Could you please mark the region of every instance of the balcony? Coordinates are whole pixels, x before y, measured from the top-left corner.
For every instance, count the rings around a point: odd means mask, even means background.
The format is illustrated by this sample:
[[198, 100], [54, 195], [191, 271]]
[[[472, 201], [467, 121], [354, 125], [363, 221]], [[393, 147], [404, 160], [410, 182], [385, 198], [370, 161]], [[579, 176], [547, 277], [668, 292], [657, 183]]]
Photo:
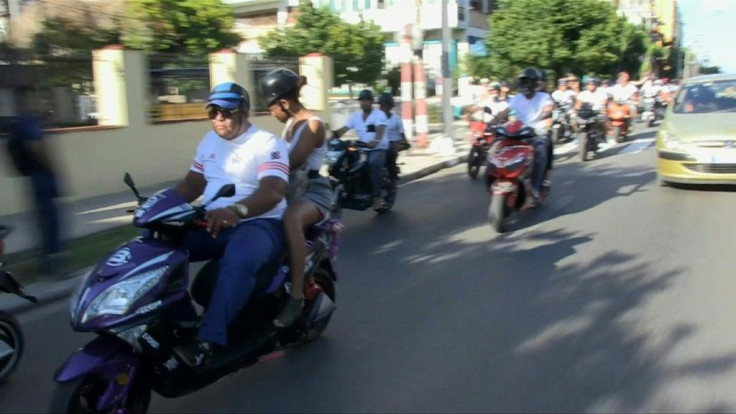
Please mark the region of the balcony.
[[470, 17], [469, 22], [469, 27], [476, 28], [482, 30], [488, 30], [489, 28], [488, 20], [489, 16], [479, 11], [475, 10], [471, 10], [469, 16]]

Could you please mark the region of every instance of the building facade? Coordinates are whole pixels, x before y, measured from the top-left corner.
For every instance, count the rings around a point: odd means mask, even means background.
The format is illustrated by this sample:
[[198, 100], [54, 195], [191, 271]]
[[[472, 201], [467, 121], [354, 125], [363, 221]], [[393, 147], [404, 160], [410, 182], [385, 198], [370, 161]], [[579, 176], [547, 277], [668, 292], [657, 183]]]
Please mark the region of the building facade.
[[663, 61], [654, 62], [655, 71], [675, 73], [681, 47], [683, 28], [682, 21], [678, 6], [677, 0], [612, 0], [621, 15], [625, 16], [630, 23], [643, 26], [650, 34], [650, 38], [666, 49], [669, 58]]
[[[355, 23], [362, 20], [375, 22], [386, 36], [385, 51], [385, 61], [387, 69], [400, 64], [399, 39], [407, 24], [418, 24], [421, 30], [414, 33], [421, 33], [423, 56], [430, 79], [438, 77], [441, 72], [441, 46], [442, 0], [312, 0], [314, 7], [325, 7], [337, 14], [346, 22]], [[223, 0], [233, 8], [236, 21], [236, 29], [246, 38], [239, 48], [239, 52], [257, 54], [263, 52], [258, 45], [259, 37], [278, 27], [287, 27], [295, 23], [298, 0]], [[450, 70], [454, 69], [460, 60], [476, 43], [482, 44], [489, 31], [488, 16], [496, 7], [496, 0], [448, 0], [448, 25], [451, 29], [452, 35], [450, 50]]]

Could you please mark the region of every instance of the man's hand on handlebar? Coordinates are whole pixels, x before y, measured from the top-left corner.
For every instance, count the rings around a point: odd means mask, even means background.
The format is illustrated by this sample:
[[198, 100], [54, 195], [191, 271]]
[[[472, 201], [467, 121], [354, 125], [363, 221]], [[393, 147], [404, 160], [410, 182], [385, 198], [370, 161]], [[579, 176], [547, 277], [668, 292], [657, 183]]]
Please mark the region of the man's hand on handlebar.
[[208, 222], [207, 231], [211, 234], [213, 238], [217, 238], [220, 231], [226, 228], [237, 226], [239, 219], [238, 215], [230, 208], [222, 208], [206, 212], [205, 218]]

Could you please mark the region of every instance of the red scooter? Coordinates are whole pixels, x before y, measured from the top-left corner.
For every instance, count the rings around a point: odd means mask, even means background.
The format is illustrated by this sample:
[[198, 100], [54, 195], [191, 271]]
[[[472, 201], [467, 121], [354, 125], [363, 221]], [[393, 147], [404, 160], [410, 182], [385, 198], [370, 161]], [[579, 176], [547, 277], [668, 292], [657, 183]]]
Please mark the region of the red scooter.
[[500, 233], [504, 231], [507, 218], [514, 211], [524, 210], [532, 205], [533, 201], [531, 194], [534, 157], [534, 147], [526, 140], [536, 137], [534, 129], [530, 127], [525, 127], [518, 119], [503, 125], [493, 127], [496, 138], [488, 153], [486, 173], [486, 180], [491, 198], [488, 215], [489, 223], [495, 231]]
[[467, 161], [467, 167], [469, 176], [474, 179], [478, 176], [480, 169], [486, 158], [487, 152], [494, 137], [489, 127], [485, 122], [479, 121], [470, 121], [470, 137], [471, 147]]

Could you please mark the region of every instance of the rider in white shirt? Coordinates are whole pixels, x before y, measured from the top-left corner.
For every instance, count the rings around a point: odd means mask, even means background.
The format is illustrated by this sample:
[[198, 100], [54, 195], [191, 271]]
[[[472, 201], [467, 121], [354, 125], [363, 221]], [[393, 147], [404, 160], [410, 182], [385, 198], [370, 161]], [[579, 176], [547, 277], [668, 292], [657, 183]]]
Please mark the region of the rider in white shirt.
[[622, 102], [628, 102], [630, 109], [630, 115], [632, 119], [636, 119], [637, 113], [637, 107], [638, 91], [637, 87], [629, 82], [630, 77], [628, 73], [624, 71], [619, 73], [618, 81], [616, 85], [611, 88], [609, 92], [611, 95], [613, 101]]
[[[471, 117], [482, 119], [486, 124], [498, 121], [497, 115], [505, 111], [510, 107], [507, 101], [501, 98], [502, 85], [498, 82], [492, 82], [489, 86], [486, 94], [483, 98], [473, 105], [469, 106], [466, 110], [472, 114]], [[486, 108], [490, 109], [491, 114], [486, 111]]]
[[218, 346], [227, 345], [227, 326], [246, 304], [254, 287], [257, 271], [268, 263], [277, 259], [284, 248], [284, 232], [281, 218], [286, 208], [284, 197], [289, 177], [288, 151], [284, 142], [272, 134], [257, 128], [249, 122], [250, 99], [247, 91], [236, 83], [228, 82], [215, 86], [206, 104], [212, 124], [212, 131], [206, 133], [199, 145], [188, 174], [173, 190], [190, 203], [202, 195], [205, 202], [210, 201], [223, 184], [235, 184], [235, 196], [221, 198], [207, 205], [207, 231], [189, 231], [183, 241], [191, 262], [219, 259], [218, 275], [209, 305], [199, 326], [198, 339], [179, 348], [182, 357], [189, 365], [199, 366], [207, 363]]
[[594, 77], [588, 77], [585, 81], [585, 90], [578, 94], [576, 104], [576, 110], [580, 109], [583, 103], [590, 103], [593, 110], [598, 111], [603, 111], [607, 105], [608, 99], [608, 94], [603, 90], [597, 86], [597, 79]]
[[552, 99], [557, 103], [561, 105], [570, 106], [570, 107], [574, 104], [576, 93], [572, 90], [568, 88], [568, 81], [565, 79], [558, 79], [558, 89], [552, 93]]
[[654, 98], [658, 96], [661, 89], [661, 81], [658, 81], [653, 73], [650, 73], [647, 80], [643, 83], [640, 90], [642, 94], [645, 98]]
[[387, 155], [387, 166], [391, 183], [390, 186], [396, 186], [398, 181], [398, 169], [396, 164], [398, 153], [401, 149], [401, 144], [408, 144], [405, 135], [403, 121], [399, 115], [392, 111], [395, 103], [393, 96], [390, 92], [383, 92], [378, 99], [380, 111], [383, 111], [387, 118], [386, 134], [389, 144]]
[[544, 185], [549, 187], [549, 172], [552, 168], [552, 147], [548, 132], [552, 124], [552, 113], [554, 106], [551, 96], [545, 92], [538, 91], [540, 79], [538, 70], [531, 68], [526, 68], [517, 78], [519, 83], [518, 87], [519, 93], [510, 100], [508, 109], [498, 116], [506, 118], [510, 111], [515, 111], [516, 116], [524, 125], [532, 127], [537, 135], [531, 142], [535, 150], [534, 162], [532, 174], [532, 187], [531, 192], [534, 199], [533, 206], [537, 204]]
[[[575, 108], [578, 112], [585, 103], [589, 104], [592, 110], [600, 113], [605, 110], [609, 97], [607, 93], [598, 87], [598, 79], [594, 77], [586, 77], [585, 82], [585, 90], [578, 94]], [[605, 122], [598, 122], [598, 126], [605, 136]]]
[[385, 201], [381, 195], [382, 185], [382, 178], [381, 174], [386, 162], [387, 150], [389, 144], [385, 132], [388, 121], [384, 112], [378, 109], [373, 108], [374, 97], [370, 90], [364, 90], [359, 93], [359, 98], [361, 110], [353, 114], [345, 125], [334, 132], [335, 136], [340, 137], [350, 129], [354, 129], [358, 135], [359, 140], [368, 144], [369, 149], [368, 158], [372, 188], [373, 203], [372, 208], [379, 209], [384, 205]]

